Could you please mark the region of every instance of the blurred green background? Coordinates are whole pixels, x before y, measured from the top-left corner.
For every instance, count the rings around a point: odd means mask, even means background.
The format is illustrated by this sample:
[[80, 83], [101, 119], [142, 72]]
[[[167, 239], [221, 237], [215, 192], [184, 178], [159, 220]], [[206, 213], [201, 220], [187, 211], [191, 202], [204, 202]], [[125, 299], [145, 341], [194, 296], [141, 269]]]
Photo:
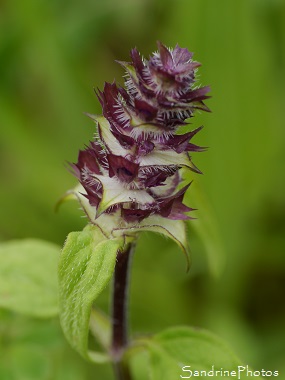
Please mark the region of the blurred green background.
[[[284, 298], [285, 276], [285, 169], [285, 0], [206, 0], [202, 1], [186, 0], [81, 0], [2, 0], [0, 7], [0, 179], [1, 241], [36, 236], [62, 245], [68, 232], [82, 229], [86, 222], [76, 204], [64, 204], [58, 213], [54, 213], [54, 205], [64, 192], [75, 185], [75, 180], [65, 167], [67, 161], [76, 161], [78, 150], [92, 138], [95, 126], [82, 112], [102, 113], [92, 87], [102, 88], [105, 81], [115, 80], [122, 84], [122, 69], [113, 60], [128, 60], [130, 49], [135, 46], [146, 56], [156, 49], [156, 41], [160, 40], [168, 46], [180, 45], [194, 52], [194, 58], [204, 64], [199, 71], [202, 85], [211, 84], [213, 97], [207, 103], [214, 113], [195, 115], [192, 128], [204, 124], [205, 128], [194, 141], [210, 148], [206, 153], [194, 155], [194, 162], [204, 172], [203, 176], [195, 175], [193, 189], [189, 191], [187, 200], [191, 206], [200, 209], [196, 214], [198, 220], [190, 222], [189, 233], [193, 262], [190, 272], [186, 275], [184, 258], [175, 245], [157, 235], [148, 234], [142, 235], [133, 264], [131, 299], [131, 324], [134, 333], [155, 332], [175, 324], [188, 324], [207, 328], [223, 337], [246, 363], [258, 369], [264, 368], [285, 371], [285, 307]], [[93, 367], [83, 362], [65, 343], [56, 320], [50, 321], [31, 320], [3, 310], [0, 315], [0, 378], [4, 380], [41, 380], [112, 379], [111, 370], [108, 366]], [[100, 299], [101, 306], [108, 307], [107, 291]]]

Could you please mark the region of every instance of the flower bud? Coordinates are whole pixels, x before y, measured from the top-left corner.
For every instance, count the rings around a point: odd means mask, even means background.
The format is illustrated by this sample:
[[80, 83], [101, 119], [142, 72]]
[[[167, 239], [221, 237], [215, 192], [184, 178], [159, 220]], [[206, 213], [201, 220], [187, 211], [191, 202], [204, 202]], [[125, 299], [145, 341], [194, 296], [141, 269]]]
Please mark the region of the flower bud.
[[[189, 185], [181, 187], [182, 179], [180, 171], [184, 167], [197, 173], [201, 173], [191, 160], [190, 152], [202, 152], [205, 148], [192, 144], [191, 140], [202, 127], [195, 129], [184, 134], [177, 134], [179, 127], [187, 124], [187, 119], [193, 117], [196, 110], [210, 111], [203, 101], [208, 98], [209, 87], [197, 87], [196, 82], [196, 72], [201, 63], [192, 60], [192, 53], [185, 48], [180, 48], [177, 44], [174, 49], [168, 49], [158, 41], [158, 51], [152, 54], [148, 60], [142, 58], [136, 48], [131, 51], [131, 62], [119, 62], [126, 71], [125, 88], [114, 83], [105, 83], [103, 91], [98, 90], [97, 95], [102, 107], [103, 116], [87, 115], [95, 121], [96, 127], [95, 138], [85, 150], [79, 152], [78, 163], [72, 164], [73, 172], [81, 184], [74, 192], [91, 222], [98, 225], [107, 236], [145, 229], [154, 230], [155, 227], [175, 240], [179, 240], [179, 233], [185, 241], [185, 228], [183, 221], [190, 218], [187, 213], [193, 209], [183, 204], [183, 197]], [[178, 225], [184, 231], [182, 235], [176, 230]]]

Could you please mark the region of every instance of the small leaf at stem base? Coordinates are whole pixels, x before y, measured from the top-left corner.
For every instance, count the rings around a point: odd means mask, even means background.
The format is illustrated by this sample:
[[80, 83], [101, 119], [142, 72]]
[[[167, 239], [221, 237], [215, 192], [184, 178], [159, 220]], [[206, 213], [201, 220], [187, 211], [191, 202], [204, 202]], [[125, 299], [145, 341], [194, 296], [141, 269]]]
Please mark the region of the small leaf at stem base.
[[88, 345], [89, 323], [92, 304], [107, 285], [110, 280], [114, 270], [118, 250], [122, 249], [125, 241], [122, 237], [114, 239], [107, 239], [97, 226], [88, 226], [81, 232], [73, 232], [69, 234], [60, 257], [59, 266], [59, 295], [60, 317], [62, 327], [66, 337], [72, 347], [82, 355], [86, 359], [99, 363], [109, 360], [106, 355], [88, 350]]

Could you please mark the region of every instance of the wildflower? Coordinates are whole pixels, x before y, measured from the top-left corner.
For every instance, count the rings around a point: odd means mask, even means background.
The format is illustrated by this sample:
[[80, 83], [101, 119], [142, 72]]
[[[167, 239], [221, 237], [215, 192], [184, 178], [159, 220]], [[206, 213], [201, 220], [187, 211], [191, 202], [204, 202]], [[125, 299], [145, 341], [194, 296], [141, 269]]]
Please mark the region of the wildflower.
[[159, 231], [171, 237], [185, 249], [185, 226], [183, 221], [190, 218], [188, 214], [192, 209], [183, 203], [183, 197], [190, 184], [181, 188], [182, 181], [181, 168], [187, 168], [197, 173], [201, 173], [191, 160], [190, 153], [203, 151], [205, 149], [192, 143], [192, 139], [202, 127], [195, 129], [184, 134], [177, 133], [180, 126], [188, 124], [186, 119], [193, 117], [196, 110], [210, 111], [203, 101], [208, 98], [209, 87], [196, 87], [196, 72], [201, 63], [192, 60], [192, 53], [178, 45], [173, 49], [166, 48], [162, 43], [158, 42], [158, 51], [152, 54], [148, 60], [142, 58], [136, 48], [131, 51], [131, 62], [119, 62], [126, 71], [125, 88], [114, 83], [105, 83], [103, 91], [98, 90], [97, 95], [102, 107], [103, 116], [89, 115], [96, 123], [96, 131], [94, 139], [86, 149], [79, 152], [78, 162], [72, 165], [73, 171], [81, 184], [73, 191], [92, 223], [98, 225], [107, 237], [114, 236], [144, 229]]

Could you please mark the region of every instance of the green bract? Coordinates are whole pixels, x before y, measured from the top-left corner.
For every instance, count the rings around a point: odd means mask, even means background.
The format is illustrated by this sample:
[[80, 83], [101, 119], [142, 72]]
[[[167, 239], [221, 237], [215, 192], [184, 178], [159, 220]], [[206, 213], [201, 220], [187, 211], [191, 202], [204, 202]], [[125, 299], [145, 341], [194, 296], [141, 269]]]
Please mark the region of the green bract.
[[189, 269], [191, 260], [190, 259], [190, 253], [188, 241], [188, 233], [185, 221], [179, 220], [173, 220], [159, 217], [155, 215], [149, 217], [139, 223], [127, 224], [122, 223], [120, 212], [109, 214], [104, 213], [98, 217], [96, 217], [96, 209], [91, 207], [86, 197], [82, 193], [83, 187], [79, 185], [77, 187], [67, 193], [60, 201], [61, 202], [68, 200], [74, 199], [78, 200], [88, 217], [90, 222], [95, 226], [104, 234], [105, 238], [117, 238], [127, 236], [131, 236], [138, 232], [149, 231], [159, 233], [174, 240], [179, 246], [185, 255], [187, 262], [187, 270]]

